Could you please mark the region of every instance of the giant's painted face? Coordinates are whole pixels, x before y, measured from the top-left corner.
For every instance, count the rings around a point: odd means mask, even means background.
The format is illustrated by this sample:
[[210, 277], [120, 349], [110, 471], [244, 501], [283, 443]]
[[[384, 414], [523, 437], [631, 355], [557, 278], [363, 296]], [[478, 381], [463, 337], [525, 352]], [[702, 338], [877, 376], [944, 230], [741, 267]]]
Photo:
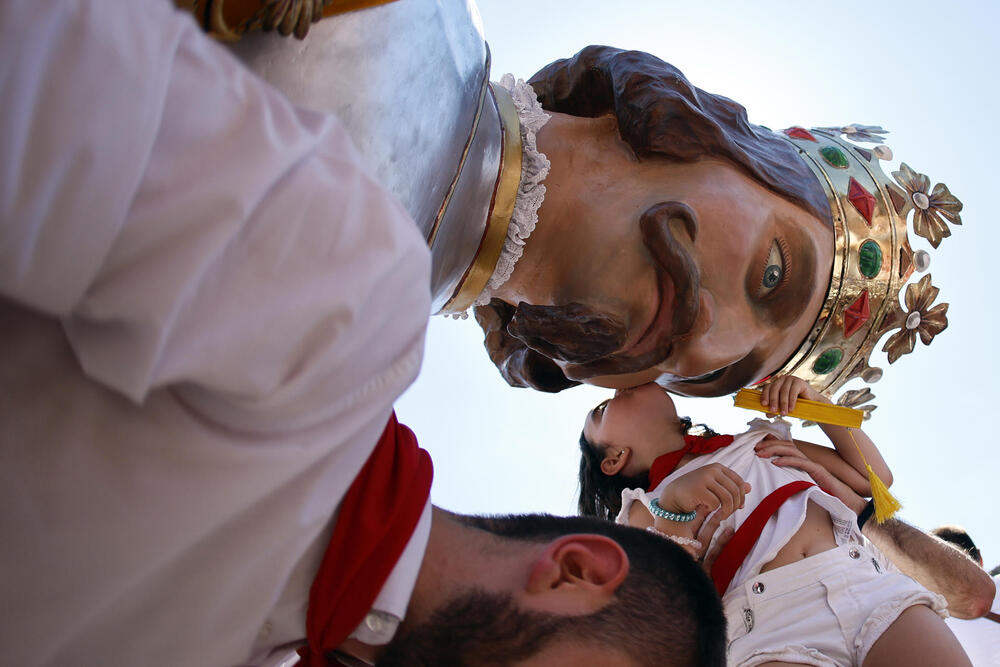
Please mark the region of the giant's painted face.
[[510, 283], [495, 295], [514, 306], [523, 304], [507, 327], [508, 332], [557, 365], [568, 379], [619, 389], [655, 381], [677, 393], [699, 396], [721, 395], [758, 381], [780, 367], [802, 343], [818, 315], [829, 284], [834, 243], [829, 224], [765, 188], [726, 161], [708, 159], [686, 164], [652, 159], [639, 161], [619, 138], [612, 119], [559, 118], [548, 133], [539, 134], [539, 146], [553, 160], [538, 226]]

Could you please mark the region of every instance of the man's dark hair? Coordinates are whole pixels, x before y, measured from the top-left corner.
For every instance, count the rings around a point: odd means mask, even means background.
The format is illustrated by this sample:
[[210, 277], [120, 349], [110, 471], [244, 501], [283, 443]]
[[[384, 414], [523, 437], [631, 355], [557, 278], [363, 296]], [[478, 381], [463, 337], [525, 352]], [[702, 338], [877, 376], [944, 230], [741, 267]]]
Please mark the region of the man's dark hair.
[[974, 542], [965, 529], [958, 525], [944, 525], [932, 530], [931, 534], [954, 545], [963, 551], [972, 559], [982, 566], [983, 562], [980, 550], [976, 546]]
[[[748, 123], [745, 108], [726, 97], [712, 94], [693, 86], [677, 68], [647, 53], [600, 46], [588, 46], [571, 58], [555, 61], [536, 73], [530, 81], [544, 109], [582, 117], [615, 116], [620, 135], [640, 160], [657, 159], [685, 163], [707, 158], [725, 160], [768, 189], [833, 226], [827, 196], [813, 173], [793, 146], [764, 127]], [[492, 360], [508, 383], [554, 393], [579, 383], [565, 377], [556, 363], [506, 332], [516, 308], [494, 298], [490, 304], [476, 307], [476, 316], [486, 335], [486, 345]]]
[[680, 547], [654, 534], [594, 518], [539, 515], [489, 517], [458, 517], [462, 522], [506, 539], [545, 543], [568, 534], [587, 533], [605, 535], [615, 540], [629, 556], [629, 573], [616, 592], [613, 600], [598, 611], [584, 616], [567, 616], [522, 610], [511, 596], [482, 591], [469, 591], [433, 613], [428, 620], [394, 640], [378, 664], [390, 666], [505, 665], [528, 658], [546, 647], [550, 642], [563, 640], [590, 646], [602, 646], [626, 655], [634, 664], [652, 667], [723, 667], [726, 659], [725, 618], [714, 587], [699, 565]]

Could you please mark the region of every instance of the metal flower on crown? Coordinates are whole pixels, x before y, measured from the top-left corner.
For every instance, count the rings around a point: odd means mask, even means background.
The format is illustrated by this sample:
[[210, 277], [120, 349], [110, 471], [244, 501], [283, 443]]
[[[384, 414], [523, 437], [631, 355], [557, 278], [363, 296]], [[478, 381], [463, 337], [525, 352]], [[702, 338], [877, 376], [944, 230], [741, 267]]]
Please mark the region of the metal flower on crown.
[[[871, 384], [882, 378], [882, 369], [869, 364], [870, 356], [882, 337], [894, 330], [882, 348], [891, 364], [914, 349], [917, 337], [927, 346], [947, 325], [947, 303], [933, 305], [939, 293], [928, 274], [915, 283], [906, 285], [915, 270], [923, 272], [929, 267], [929, 254], [923, 250], [912, 251], [908, 236], [907, 219], [912, 211], [913, 233], [924, 238], [936, 249], [951, 233], [949, 225], [960, 225], [962, 204], [943, 183], [930, 188], [930, 179], [903, 163], [888, 179], [878, 161], [892, 159], [892, 151], [882, 143], [885, 132], [881, 127], [855, 124], [840, 127], [788, 128], [780, 134], [796, 148], [826, 191], [834, 224], [835, 250], [831, 283], [818, 318], [806, 340], [778, 373], [797, 375], [829, 397], [855, 376]], [[874, 397], [857, 389], [840, 397], [845, 402], [866, 401]], [[861, 143], [877, 144], [871, 149]], [[906, 306], [900, 305], [901, 292]]]
[[928, 240], [935, 249], [939, 246], [942, 239], [951, 235], [951, 231], [945, 223], [945, 219], [955, 225], [962, 225], [959, 213], [962, 209], [962, 203], [950, 193], [946, 185], [938, 183], [928, 196], [929, 178], [925, 175], [914, 172], [909, 166], [903, 163], [899, 171], [893, 172], [893, 176], [898, 183], [904, 187], [914, 205], [914, 214], [913, 227], [916, 234]]
[[843, 135], [856, 142], [861, 142], [882, 144], [884, 140], [883, 136], [889, 132], [880, 126], [852, 124], [848, 126], [815, 128], [818, 130], [832, 133], [836, 135]]
[[889, 363], [894, 363], [900, 356], [913, 352], [917, 335], [925, 345], [929, 345], [935, 336], [947, 327], [947, 319], [946, 315], [949, 304], [945, 303], [929, 308], [938, 295], [939, 289], [931, 285], [929, 273], [918, 282], [908, 285], [906, 289], [905, 300], [907, 310], [905, 314], [898, 306], [889, 312], [881, 330], [886, 331], [900, 329], [888, 339], [882, 349], [888, 353]]

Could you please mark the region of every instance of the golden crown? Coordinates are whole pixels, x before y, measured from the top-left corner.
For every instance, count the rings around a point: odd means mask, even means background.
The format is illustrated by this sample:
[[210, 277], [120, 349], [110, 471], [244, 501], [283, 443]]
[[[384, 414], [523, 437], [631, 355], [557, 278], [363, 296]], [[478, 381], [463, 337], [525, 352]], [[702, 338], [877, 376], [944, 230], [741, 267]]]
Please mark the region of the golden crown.
[[[907, 234], [907, 217], [912, 211], [913, 233], [924, 238], [936, 249], [943, 238], [951, 235], [949, 224], [960, 225], [961, 202], [941, 183], [930, 189], [930, 179], [903, 163], [890, 181], [879, 166], [879, 160], [892, 160], [892, 151], [882, 143], [882, 127], [855, 125], [806, 129], [794, 126], [779, 133], [797, 149], [824, 187], [830, 204], [835, 234], [835, 251], [830, 286], [821, 312], [806, 340], [778, 373], [798, 376], [829, 397], [853, 377], [872, 383], [882, 378], [882, 369], [869, 364], [870, 355], [886, 332], [897, 330], [882, 346], [890, 364], [913, 351], [917, 337], [927, 346], [947, 325], [947, 303], [932, 305], [938, 294], [929, 273], [916, 282], [907, 284], [915, 269], [923, 273], [931, 262], [926, 250], [912, 250]], [[853, 406], [873, 397], [869, 390], [846, 392], [837, 403]], [[876, 144], [870, 149], [857, 144]], [[899, 304], [902, 289], [905, 305]]]

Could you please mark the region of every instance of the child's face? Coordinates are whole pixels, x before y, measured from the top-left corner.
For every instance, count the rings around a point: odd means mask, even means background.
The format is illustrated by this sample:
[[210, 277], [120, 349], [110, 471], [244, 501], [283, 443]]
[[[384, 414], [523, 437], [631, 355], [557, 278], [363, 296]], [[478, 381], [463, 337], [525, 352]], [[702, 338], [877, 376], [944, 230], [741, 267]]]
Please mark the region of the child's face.
[[605, 474], [613, 475], [621, 473], [632, 476], [647, 471], [658, 456], [680, 449], [684, 444], [681, 422], [677, 415], [673, 401], [667, 392], [657, 385], [650, 383], [632, 389], [618, 390], [614, 397], [601, 403], [588, 414], [584, 428], [584, 433], [588, 441], [604, 449], [604, 460], [601, 467]]

